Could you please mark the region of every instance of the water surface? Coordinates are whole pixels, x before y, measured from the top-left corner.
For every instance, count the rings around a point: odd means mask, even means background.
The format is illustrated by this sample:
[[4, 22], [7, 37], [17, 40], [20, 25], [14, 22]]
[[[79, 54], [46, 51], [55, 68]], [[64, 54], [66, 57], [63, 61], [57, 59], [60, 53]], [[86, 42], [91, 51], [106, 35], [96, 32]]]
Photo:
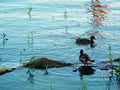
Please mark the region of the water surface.
[[[51, 84], [54, 90], [81, 90], [83, 85], [82, 84], [83, 81], [86, 83], [88, 90], [93, 90], [97, 87], [97, 90], [120, 90], [120, 82], [119, 78], [115, 76], [111, 78], [110, 71], [102, 71], [96, 68], [95, 74], [89, 75], [85, 75], [82, 82], [79, 72], [73, 72], [73, 69], [82, 65], [79, 61], [78, 56], [79, 58], [79, 50], [84, 49], [90, 56], [96, 60], [96, 63], [103, 61], [109, 60], [108, 43], [112, 48], [112, 57], [117, 59], [120, 55], [119, 52], [120, 48], [119, 44], [120, 42], [119, 37], [120, 39], [120, 19], [119, 21], [120, 15], [120, 0], [101, 0], [102, 5], [105, 3], [111, 5], [105, 9], [108, 13], [106, 16], [102, 26], [97, 27], [93, 28], [93, 26], [89, 23], [92, 23], [91, 18], [93, 18], [91, 13], [88, 12], [88, 9], [91, 9], [91, 5], [90, 0], [41, 0], [0, 0], [0, 33], [6, 33], [8, 40], [3, 46], [2, 39], [2, 34], [0, 37], [0, 54], [2, 57], [0, 64], [0, 68], [9, 68], [16, 67], [20, 65], [20, 51], [22, 51], [22, 63], [28, 62], [30, 57], [34, 55], [37, 58], [42, 57], [46, 57], [51, 59], [73, 63], [79, 63], [71, 67], [53, 68], [48, 70], [49, 74], [44, 76], [45, 71], [41, 70], [36, 70], [33, 72], [34, 78], [29, 78], [29, 75], [26, 73], [28, 69], [26, 68], [18, 69], [10, 73], [0, 76], [0, 88], [3, 90], [51, 90]], [[88, 46], [79, 45], [75, 44], [75, 38], [80, 37], [85, 37], [89, 38], [86, 32], [93, 32], [97, 29], [102, 36], [96, 35], [97, 40], [95, 41], [98, 45], [94, 48], [90, 48], [88, 44]], [[31, 12], [28, 16], [29, 7], [33, 7]], [[33, 34], [33, 38], [32, 36], [31, 32]], [[31, 19], [30, 17], [31, 14]]]

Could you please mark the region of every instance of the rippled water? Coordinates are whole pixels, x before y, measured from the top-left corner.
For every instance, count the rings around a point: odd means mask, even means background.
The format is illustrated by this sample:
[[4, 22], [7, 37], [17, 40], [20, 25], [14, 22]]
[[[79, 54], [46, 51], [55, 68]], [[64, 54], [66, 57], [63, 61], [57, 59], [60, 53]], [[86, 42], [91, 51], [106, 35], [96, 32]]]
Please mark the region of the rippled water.
[[[90, 0], [32, 0], [0, 0], [0, 34], [5, 33], [8, 39], [4, 46], [2, 40], [2, 34], [0, 37], [0, 54], [2, 58], [0, 62], [0, 68], [9, 68], [16, 67], [20, 65], [20, 51], [22, 51], [22, 63], [28, 62], [29, 58], [34, 55], [36, 58], [43, 57], [47, 57], [56, 60], [68, 62], [73, 63], [79, 63], [71, 67], [56, 68], [48, 69], [49, 75], [44, 75], [44, 71], [40, 70], [36, 70], [33, 72], [34, 78], [29, 78], [29, 75], [25, 72], [27, 72], [27, 68], [18, 69], [10, 73], [5, 74], [0, 77], [0, 90], [51, 90], [51, 85], [54, 90], [82, 90], [83, 86], [87, 85], [88, 90], [95, 90], [97, 87], [97, 90], [120, 90], [120, 78], [116, 77], [111, 78], [110, 71], [102, 71], [96, 68], [95, 74], [89, 75], [84, 75], [82, 82], [79, 72], [73, 72], [73, 68], [83, 65], [79, 61], [78, 56], [79, 58], [79, 51], [81, 48], [93, 58], [96, 60], [96, 63], [101, 62], [99, 61], [109, 60], [108, 44], [110, 44], [112, 48], [112, 57], [117, 59], [120, 55], [119, 51], [120, 49], [119, 42], [120, 44], [120, 29], [119, 31], [120, 25], [120, 0], [101, 0], [102, 5], [105, 3], [111, 5], [105, 9], [108, 13], [106, 16], [102, 26], [97, 27], [93, 28], [91, 24], [90, 25], [92, 16], [88, 9], [91, 9], [90, 4], [91, 6]], [[96, 35], [97, 41], [96, 39], [97, 47], [91, 49], [88, 44], [88, 46], [83, 46], [75, 44], [75, 37], [85, 37], [89, 38], [86, 32], [93, 33], [96, 29], [100, 35]], [[29, 7], [32, 7], [32, 10], [29, 16], [27, 13]], [[82, 85], [83, 80], [87, 84]], [[33, 37], [32, 36], [31, 32], [33, 33]], [[31, 14], [31, 19], [30, 17]]]

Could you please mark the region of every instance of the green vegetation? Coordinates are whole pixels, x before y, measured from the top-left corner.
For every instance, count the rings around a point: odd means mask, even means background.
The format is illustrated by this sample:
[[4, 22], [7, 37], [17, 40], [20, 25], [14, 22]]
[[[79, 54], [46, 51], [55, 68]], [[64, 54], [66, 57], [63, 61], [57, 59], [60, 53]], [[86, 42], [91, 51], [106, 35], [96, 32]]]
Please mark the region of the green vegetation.
[[49, 90], [53, 90], [52, 83], [51, 85], [51, 89]]
[[110, 86], [110, 82], [106, 82], [105, 85], [105, 90], [109, 90], [108, 89]]
[[112, 58], [112, 54], [111, 50], [112, 50], [110, 45], [108, 45], [109, 55], [110, 65], [112, 66], [112, 70], [114, 68], [113, 59]]
[[79, 74], [81, 81], [81, 86], [80, 90], [88, 90], [86, 82], [85, 83], [83, 75], [84, 74], [80, 73]]
[[29, 7], [28, 10], [27, 14], [29, 15], [29, 18], [31, 18], [31, 15], [32, 7]]
[[[114, 69], [113, 59], [112, 58], [112, 54], [111, 50], [112, 50], [110, 45], [108, 45], [109, 49], [109, 55], [110, 57], [109, 56], [110, 63], [111, 67], [112, 65], [112, 70]], [[120, 75], [120, 59], [119, 57], [118, 66], [115, 70], [116, 74], [116, 75]], [[111, 73], [111, 75], [113, 75], [113, 71]]]
[[85, 83], [82, 79], [82, 85], [81, 90], [88, 90], [86, 82]]
[[68, 34], [68, 26], [65, 26], [66, 34]]
[[31, 56], [31, 58], [29, 60], [29, 67], [27, 67], [31, 70], [34, 70], [33, 63], [34, 58], [35, 60], [35, 56]]
[[2, 59], [2, 55], [0, 55], [0, 61], [2, 61], [3, 57]]
[[3, 32], [4, 33], [1, 33], [2, 38], [2, 42], [3, 46], [3, 48], [6, 43], [8, 39], [7, 36], [7, 34]]
[[20, 66], [22, 63], [22, 54], [23, 56], [22, 50], [20, 50]]
[[45, 65], [45, 71], [44, 75], [48, 75], [48, 65], [49, 64]]
[[34, 33], [36, 32], [29, 32], [27, 39], [28, 39], [28, 44], [33, 44], [34, 42]]
[[65, 11], [64, 12], [64, 19], [67, 19], [68, 18], [68, 14], [67, 16], [68, 13], [67, 10]]
[[117, 67], [115, 71], [116, 71], [116, 75], [120, 75], [120, 57], [119, 59], [119, 63], [118, 61], [119, 66]]

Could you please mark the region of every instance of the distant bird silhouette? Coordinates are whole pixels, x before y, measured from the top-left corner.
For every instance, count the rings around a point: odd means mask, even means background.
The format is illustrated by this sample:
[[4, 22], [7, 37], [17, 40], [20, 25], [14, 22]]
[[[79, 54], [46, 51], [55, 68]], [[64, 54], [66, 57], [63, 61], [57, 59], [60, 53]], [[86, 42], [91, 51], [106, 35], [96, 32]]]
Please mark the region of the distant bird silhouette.
[[95, 61], [90, 58], [92, 57], [90, 57], [85, 53], [84, 52], [82, 49], [80, 50], [79, 61], [83, 63], [83, 64], [88, 66], [88, 64], [90, 64], [94, 62]]
[[77, 38], [76, 41], [77, 44], [93, 44], [94, 42], [95, 36], [90, 36], [90, 40], [86, 38]]

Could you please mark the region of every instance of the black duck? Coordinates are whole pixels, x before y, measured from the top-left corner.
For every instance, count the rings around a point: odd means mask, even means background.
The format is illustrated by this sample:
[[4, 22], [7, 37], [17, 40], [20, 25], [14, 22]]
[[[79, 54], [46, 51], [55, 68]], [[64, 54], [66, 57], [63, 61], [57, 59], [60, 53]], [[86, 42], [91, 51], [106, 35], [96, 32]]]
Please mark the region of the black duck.
[[77, 38], [76, 41], [77, 44], [93, 44], [95, 39], [95, 36], [91, 36], [90, 39], [90, 40], [86, 38]]
[[94, 62], [94, 60], [90, 59], [92, 58], [87, 55], [87, 53], [86, 55], [82, 49], [80, 50], [79, 61], [83, 63], [83, 64], [88, 66], [88, 64], [90, 64]]

